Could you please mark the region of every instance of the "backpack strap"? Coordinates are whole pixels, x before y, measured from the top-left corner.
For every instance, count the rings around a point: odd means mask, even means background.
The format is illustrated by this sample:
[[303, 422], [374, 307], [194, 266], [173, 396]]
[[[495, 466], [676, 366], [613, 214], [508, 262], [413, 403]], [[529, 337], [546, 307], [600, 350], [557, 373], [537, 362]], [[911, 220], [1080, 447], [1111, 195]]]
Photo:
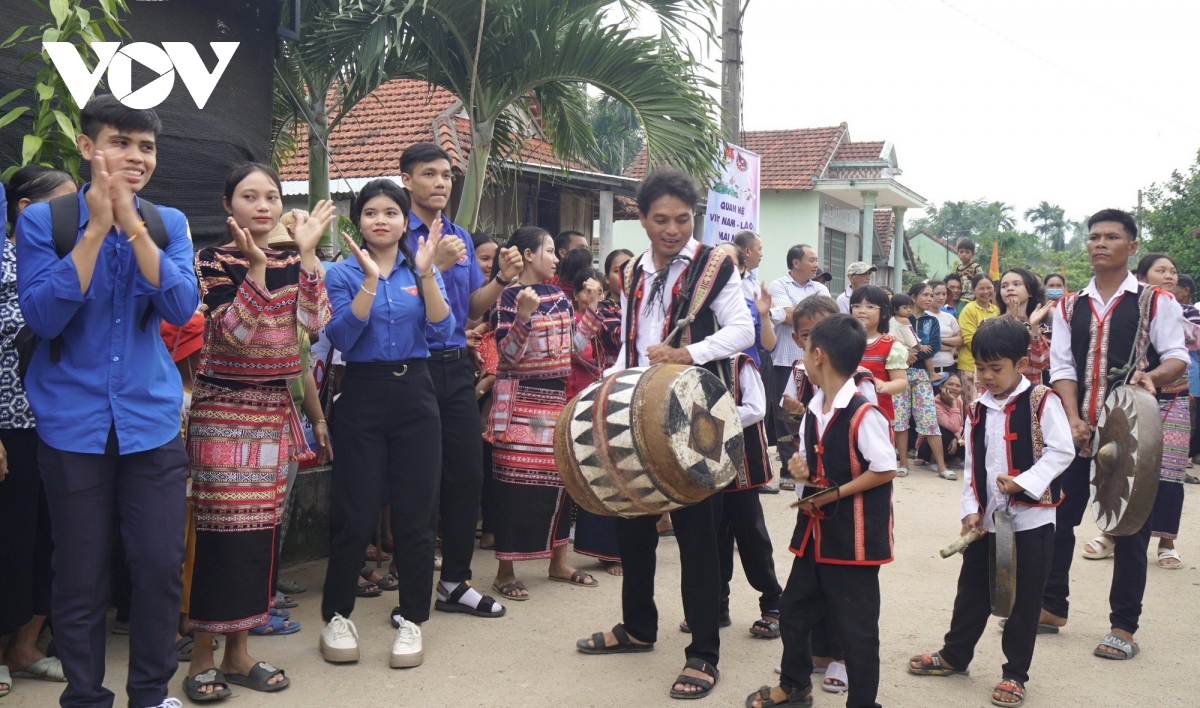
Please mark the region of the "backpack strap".
[[[169, 243], [169, 236], [160, 212], [156, 205], [145, 199], [138, 199], [140, 214], [150, 237], [159, 249], [165, 251]], [[141, 331], [146, 331], [154, 311], [153, 305], [149, 305], [144, 312], [139, 324]]]
[[[80, 211], [78, 194], [69, 194], [50, 200], [49, 205], [51, 213], [52, 238], [57, 258], [62, 259], [68, 256], [79, 238], [79, 227]], [[61, 361], [61, 352], [63, 341], [61, 335], [51, 339], [49, 343], [49, 358], [52, 363], [57, 363]]]

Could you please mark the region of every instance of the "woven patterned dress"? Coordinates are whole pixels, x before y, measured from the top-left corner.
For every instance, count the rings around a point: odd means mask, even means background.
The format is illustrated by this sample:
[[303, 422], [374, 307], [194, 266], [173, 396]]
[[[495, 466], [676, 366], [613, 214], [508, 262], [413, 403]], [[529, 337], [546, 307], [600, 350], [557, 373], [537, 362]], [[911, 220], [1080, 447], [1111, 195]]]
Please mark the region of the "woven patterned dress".
[[553, 437], [555, 421], [566, 404], [565, 389], [570, 372], [573, 319], [572, 307], [560, 288], [549, 284], [531, 285], [541, 299], [528, 325], [517, 320], [516, 295], [527, 286], [515, 285], [504, 290], [491, 318], [499, 357], [493, 405], [488, 427], [493, 439], [493, 473], [496, 510], [496, 557], [501, 560], [549, 559], [554, 548], [567, 544], [570, 524], [569, 498], [558, 474], [554, 458]]
[[328, 321], [331, 314], [322, 276], [303, 270], [299, 253], [267, 250], [266, 288], [247, 278], [248, 262], [234, 246], [201, 250], [195, 261], [203, 305], [209, 312], [204, 346], [194, 388], [188, 426], [188, 442], [196, 532], [196, 543], [189, 625], [195, 630], [218, 633], [236, 632], [267, 624], [274, 583], [272, 575], [277, 548], [276, 531], [284, 502], [289, 459], [310, 455], [286, 381], [302, 374], [298, 328], [313, 334]]

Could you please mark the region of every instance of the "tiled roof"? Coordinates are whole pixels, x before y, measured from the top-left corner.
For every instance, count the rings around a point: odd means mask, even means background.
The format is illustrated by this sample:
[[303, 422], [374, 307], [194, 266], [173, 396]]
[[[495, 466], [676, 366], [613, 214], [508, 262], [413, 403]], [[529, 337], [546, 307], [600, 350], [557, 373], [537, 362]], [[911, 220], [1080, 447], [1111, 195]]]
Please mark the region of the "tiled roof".
[[895, 212], [891, 209], [875, 209], [874, 214], [874, 233], [876, 240], [880, 247], [879, 254], [886, 261], [890, 256], [892, 243], [895, 231]]
[[845, 142], [837, 150], [833, 158], [833, 162], [875, 162], [882, 161], [881, 154], [885, 145], [884, 141], [875, 141], [871, 142]]
[[[807, 191], [813, 189], [813, 178], [820, 175], [833, 156], [834, 152], [847, 129], [846, 122], [834, 127], [765, 131], [743, 131], [741, 146], [761, 156], [761, 190], [792, 190]], [[640, 179], [645, 174], [646, 154], [644, 149], [626, 171], [627, 176]], [[876, 158], [882, 149], [882, 143], [878, 143]]]
[[[456, 171], [466, 171], [471, 145], [469, 121], [456, 116], [462, 106], [453, 93], [416, 80], [394, 80], [384, 84], [356, 106], [334, 131], [329, 140], [332, 160], [341, 171], [331, 165], [331, 177], [361, 178], [394, 175], [399, 173], [399, 157], [408, 146], [418, 142], [435, 141], [451, 155]], [[586, 165], [557, 158], [548, 142], [530, 136], [523, 147], [521, 160], [538, 164], [583, 169], [592, 169]], [[283, 180], [307, 180], [307, 135], [306, 130], [299, 140], [297, 153], [283, 168], [280, 175]]]

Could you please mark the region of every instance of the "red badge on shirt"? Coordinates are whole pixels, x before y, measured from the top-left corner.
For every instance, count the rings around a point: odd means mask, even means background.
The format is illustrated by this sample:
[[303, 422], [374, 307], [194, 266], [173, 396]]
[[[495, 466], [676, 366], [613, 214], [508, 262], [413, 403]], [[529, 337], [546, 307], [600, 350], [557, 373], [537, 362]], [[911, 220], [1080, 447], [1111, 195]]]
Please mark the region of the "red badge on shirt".
[[404, 288], [405, 292], [413, 296], [418, 296], [418, 287], [414, 286]]

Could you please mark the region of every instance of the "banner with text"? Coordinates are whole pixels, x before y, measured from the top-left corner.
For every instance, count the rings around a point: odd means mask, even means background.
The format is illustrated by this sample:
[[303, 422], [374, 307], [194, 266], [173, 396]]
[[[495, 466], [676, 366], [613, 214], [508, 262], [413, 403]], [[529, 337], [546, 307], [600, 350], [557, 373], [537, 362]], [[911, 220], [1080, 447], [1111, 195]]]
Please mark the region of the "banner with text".
[[735, 145], [726, 144], [718, 166], [719, 170], [718, 181], [709, 189], [703, 243], [710, 245], [733, 241], [735, 235], [742, 230], [758, 231], [759, 225], [760, 171], [760, 156]]

